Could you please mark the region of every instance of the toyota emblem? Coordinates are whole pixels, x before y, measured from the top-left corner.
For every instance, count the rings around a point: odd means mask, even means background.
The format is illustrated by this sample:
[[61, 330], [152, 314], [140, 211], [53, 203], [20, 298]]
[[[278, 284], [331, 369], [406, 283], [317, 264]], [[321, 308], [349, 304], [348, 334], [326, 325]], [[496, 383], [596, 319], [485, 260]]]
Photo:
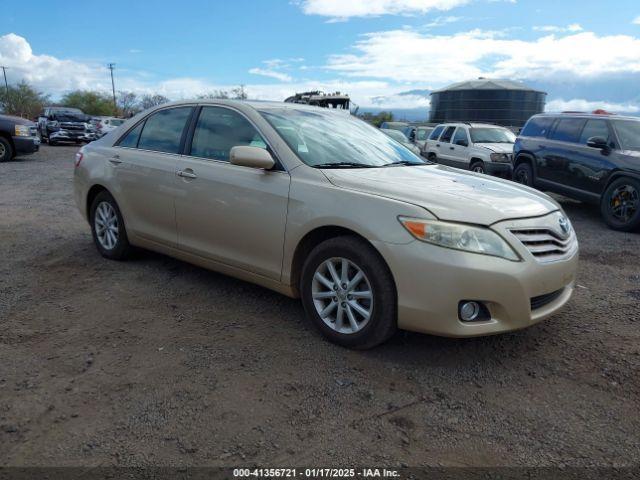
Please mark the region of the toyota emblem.
[[561, 230], [564, 235], [568, 235], [570, 231], [570, 227], [569, 220], [564, 216], [563, 216], [558, 219], [559, 226]]

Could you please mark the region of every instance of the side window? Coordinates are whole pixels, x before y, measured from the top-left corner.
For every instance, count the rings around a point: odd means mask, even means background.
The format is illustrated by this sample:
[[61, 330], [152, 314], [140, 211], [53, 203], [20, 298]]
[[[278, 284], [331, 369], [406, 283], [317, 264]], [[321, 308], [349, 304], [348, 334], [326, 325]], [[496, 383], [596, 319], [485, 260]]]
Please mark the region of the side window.
[[179, 108], [165, 109], [153, 114], [147, 118], [138, 143], [138, 148], [149, 150], [176, 154], [179, 153], [181, 140], [184, 129], [193, 107], [177, 107]]
[[520, 133], [520, 136], [527, 137], [546, 137], [555, 117], [534, 117], [529, 120], [523, 129]]
[[442, 135], [441, 139], [440, 137], [440, 142], [447, 143], [449, 143], [451, 139], [456, 128], [456, 127], [451, 126], [446, 129]]
[[437, 126], [433, 131], [429, 137], [429, 140], [437, 140], [439, 137], [444, 128], [444, 126], [440, 125], [442, 126]]
[[578, 143], [582, 128], [585, 123], [585, 120], [577, 118], [561, 118], [557, 123], [552, 133], [550, 138], [554, 140], [560, 141]]
[[589, 138], [596, 137], [600, 137], [605, 139], [609, 144], [609, 130], [607, 124], [605, 120], [588, 120], [586, 123], [581, 135], [579, 142], [581, 144], [586, 145]]
[[141, 122], [141, 123], [131, 130], [123, 137], [119, 141], [117, 145], [121, 147], [133, 148], [137, 148], [140, 135], [145, 122]]
[[453, 138], [453, 143], [457, 145], [466, 146], [468, 146], [469, 142], [468, 141], [468, 136], [465, 128], [461, 127], [457, 128], [457, 129]]
[[267, 149], [267, 144], [249, 121], [237, 112], [223, 107], [203, 107], [199, 116], [194, 133], [189, 155], [223, 161], [229, 161], [231, 148], [235, 146], [253, 146]]

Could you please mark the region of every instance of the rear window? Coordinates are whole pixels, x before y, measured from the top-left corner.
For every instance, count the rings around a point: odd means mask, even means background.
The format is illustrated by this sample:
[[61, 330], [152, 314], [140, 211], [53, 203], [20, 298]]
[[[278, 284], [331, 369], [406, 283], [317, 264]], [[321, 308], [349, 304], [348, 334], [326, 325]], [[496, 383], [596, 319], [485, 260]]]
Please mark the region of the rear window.
[[124, 120], [120, 119], [112, 119], [111, 121], [110, 119], [110, 124], [114, 126], [119, 126], [123, 124], [124, 122]]
[[142, 133], [138, 142], [138, 148], [149, 150], [175, 154], [179, 153], [182, 135], [187, 121], [192, 111], [192, 107], [180, 107], [160, 111], [151, 115], [146, 121]]
[[567, 142], [578, 143], [582, 129], [585, 123], [585, 119], [573, 118], [561, 118], [556, 124], [555, 128], [551, 134], [550, 138], [554, 140]]
[[444, 128], [444, 126], [437, 126], [433, 131], [429, 137], [430, 140], [437, 140], [441, 133]]
[[552, 117], [532, 117], [527, 123], [519, 135], [526, 137], [546, 137], [549, 130], [553, 122], [554, 118]]

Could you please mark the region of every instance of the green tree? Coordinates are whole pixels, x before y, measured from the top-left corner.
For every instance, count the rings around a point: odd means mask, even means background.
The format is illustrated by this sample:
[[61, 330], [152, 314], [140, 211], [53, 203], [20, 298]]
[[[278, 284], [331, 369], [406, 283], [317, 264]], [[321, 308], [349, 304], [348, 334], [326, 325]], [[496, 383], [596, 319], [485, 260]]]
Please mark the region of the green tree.
[[36, 90], [23, 80], [16, 85], [9, 86], [8, 93], [4, 87], [0, 91], [0, 110], [6, 114], [18, 116], [34, 120], [49, 101], [49, 96]]
[[78, 108], [88, 115], [101, 116], [113, 116], [115, 113], [112, 97], [105, 93], [96, 91], [78, 90], [65, 94], [61, 99], [60, 104], [67, 107]]
[[394, 116], [392, 112], [382, 111], [377, 114], [373, 114], [369, 112], [366, 112], [358, 116], [362, 119], [370, 123], [379, 128], [383, 122], [389, 122], [394, 121]]
[[133, 92], [123, 91], [119, 91], [117, 99], [119, 113], [124, 117], [127, 118], [131, 117], [138, 113], [141, 110], [137, 94]]

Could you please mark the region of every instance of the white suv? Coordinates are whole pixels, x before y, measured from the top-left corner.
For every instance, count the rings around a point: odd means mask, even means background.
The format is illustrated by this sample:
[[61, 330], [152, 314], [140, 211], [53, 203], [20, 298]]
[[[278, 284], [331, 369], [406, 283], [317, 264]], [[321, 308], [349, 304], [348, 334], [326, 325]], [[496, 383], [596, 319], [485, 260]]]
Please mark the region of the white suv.
[[434, 129], [423, 148], [422, 154], [429, 159], [439, 163], [480, 173], [510, 176], [512, 169], [513, 150], [516, 137], [509, 129], [491, 124], [469, 123], [449, 123], [439, 125]]

